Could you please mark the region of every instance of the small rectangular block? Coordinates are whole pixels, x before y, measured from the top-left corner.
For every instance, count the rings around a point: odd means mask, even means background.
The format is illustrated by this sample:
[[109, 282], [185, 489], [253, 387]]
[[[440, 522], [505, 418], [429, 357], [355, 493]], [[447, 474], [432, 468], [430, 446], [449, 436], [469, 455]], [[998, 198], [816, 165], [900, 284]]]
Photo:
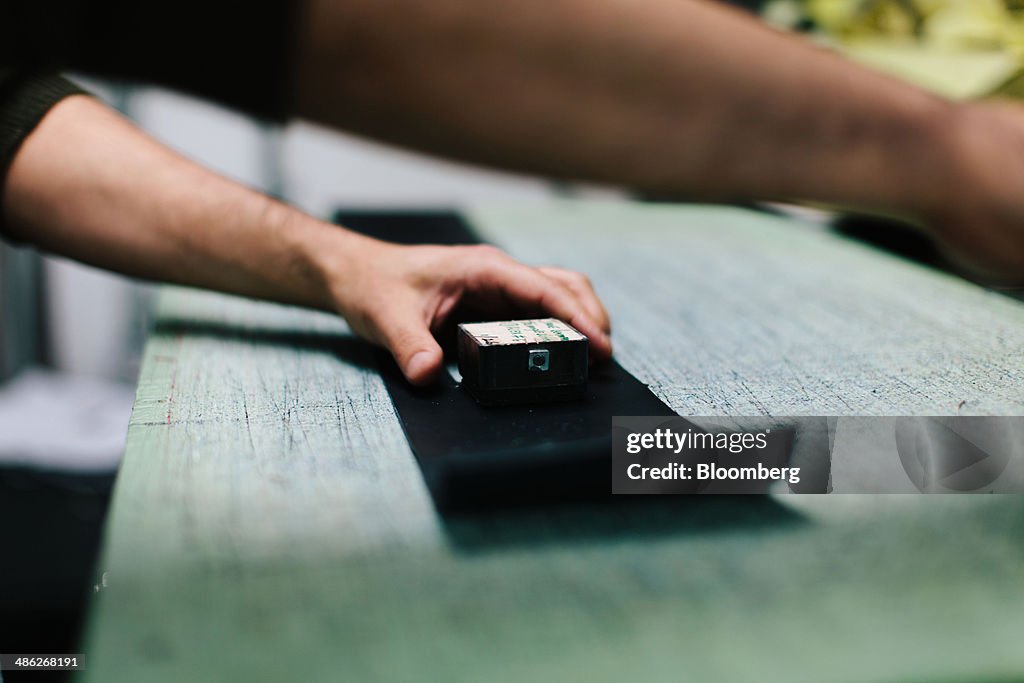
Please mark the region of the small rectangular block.
[[482, 404], [494, 405], [576, 399], [584, 394], [588, 373], [588, 338], [573, 327], [557, 319], [540, 319], [459, 324], [458, 342], [459, 370], [462, 376], [462, 386]]

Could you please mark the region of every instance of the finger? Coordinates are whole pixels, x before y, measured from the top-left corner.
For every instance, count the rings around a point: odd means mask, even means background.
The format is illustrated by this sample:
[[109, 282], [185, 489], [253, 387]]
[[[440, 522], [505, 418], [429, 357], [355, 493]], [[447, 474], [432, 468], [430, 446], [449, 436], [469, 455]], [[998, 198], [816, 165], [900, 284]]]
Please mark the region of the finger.
[[483, 286], [502, 291], [515, 303], [538, 309], [567, 322], [589, 338], [591, 356], [596, 360], [606, 360], [611, 357], [612, 348], [610, 339], [599, 324], [591, 317], [574, 293], [561, 283], [545, 275], [538, 270], [519, 263], [511, 259], [497, 259], [487, 266], [480, 275]]
[[539, 269], [542, 273], [559, 281], [573, 292], [584, 306], [588, 313], [601, 327], [605, 333], [611, 333], [611, 325], [609, 316], [588, 278], [580, 273], [556, 267], [543, 267]]
[[443, 364], [443, 354], [439, 345], [430, 331], [422, 313], [413, 305], [389, 305], [386, 311], [379, 315], [376, 325], [378, 329], [377, 336], [391, 353], [406, 379], [412, 384], [421, 386], [431, 384], [435, 379]]

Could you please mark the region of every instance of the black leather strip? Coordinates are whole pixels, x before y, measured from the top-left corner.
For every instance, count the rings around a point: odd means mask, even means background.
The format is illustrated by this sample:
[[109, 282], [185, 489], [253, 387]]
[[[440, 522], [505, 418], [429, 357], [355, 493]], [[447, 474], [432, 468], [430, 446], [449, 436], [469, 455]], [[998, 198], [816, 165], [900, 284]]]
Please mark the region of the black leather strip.
[[[485, 408], [479, 405], [446, 374], [438, 386], [421, 390], [407, 383], [388, 354], [379, 353], [380, 370], [407, 437], [439, 510], [450, 511], [608, 497], [611, 491], [611, 419], [613, 415], [676, 415], [659, 398], [615, 361], [592, 369], [585, 398], [577, 402]], [[418, 212], [412, 213], [340, 211], [334, 220], [352, 229], [386, 240], [404, 243], [473, 244], [481, 241], [457, 214], [446, 212]]]

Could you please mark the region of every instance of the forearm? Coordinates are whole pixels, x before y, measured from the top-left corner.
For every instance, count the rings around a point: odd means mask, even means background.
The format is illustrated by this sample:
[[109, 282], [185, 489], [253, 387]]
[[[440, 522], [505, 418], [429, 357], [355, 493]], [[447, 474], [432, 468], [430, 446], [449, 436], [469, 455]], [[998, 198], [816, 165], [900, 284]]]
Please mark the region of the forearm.
[[495, 315], [556, 316], [571, 323], [589, 337], [593, 359], [607, 358], [611, 352], [608, 316], [585, 276], [556, 268], [536, 269], [517, 262], [494, 249], [478, 247], [403, 246], [378, 241], [320, 221], [202, 169], [156, 143], [107, 108], [88, 97], [74, 96], [58, 101], [22, 143], [9, 170], [3, 190], [3, 227], [10, 236], [62, 255], [130, 275], [334, 311], [344, 316], [356, 333], [389, 349], [410, 382], [426, 383], [436, 376], [442, 365], [442, 350], [432, 335], [463, 305]]
[[319, 222], [287, 206], [211, 173], [161, 146], [111, 110], [89, 97], [75, 96], [56, 104], [22, 145], [10, 169], [4, 189], [4, 227], [11, 237], [71, 258], [133, 276], [171, 282], [319, 308], [332, 306], [315, 256], [328, 250], [343, 256], [336, 243], [361, 238]]
[[690, 0], [530, 0], [512, 3], [481, 3], [474, 0], [397, 1], [393, 2], [310, 0], [297, 62], [298, 112], [314, 119], [430, 151], [527, 171], [669, 191], [706, 199], [759, 198], [807, 199], [906, 211], [928, 202], [941, 149], [935, 143], [950, 106], [911, 87], [861, 68], [716, 3]]

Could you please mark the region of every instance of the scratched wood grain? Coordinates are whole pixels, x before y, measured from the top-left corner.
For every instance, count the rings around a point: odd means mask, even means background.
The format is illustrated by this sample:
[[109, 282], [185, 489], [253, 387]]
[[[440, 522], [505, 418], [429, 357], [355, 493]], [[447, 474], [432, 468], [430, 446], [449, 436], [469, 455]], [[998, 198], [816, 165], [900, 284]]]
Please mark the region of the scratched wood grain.
[[[149, 341], [97, 579], [86, 641], [87, 681], [256, 680], [352, 681], [693, 680], [867, 681], [1010, 680], [1024, 674], [1024, 545], [1024, 506], [1020, 497], [870, 497], [665, 499], [443, 519], [435, 512], [367, 349], [331, 316], [186, 290], [163, 290], [156, 329]], [[613, 314], [618, 358], [679, 412], [709, 415], [866, 414], [1019, 414], [1024, 403], [1024, 305], [798, 224], [732, 209], [567, 203], [553, 206], [476, 210], [472, 222], [520, 258], [587, 270]]]

